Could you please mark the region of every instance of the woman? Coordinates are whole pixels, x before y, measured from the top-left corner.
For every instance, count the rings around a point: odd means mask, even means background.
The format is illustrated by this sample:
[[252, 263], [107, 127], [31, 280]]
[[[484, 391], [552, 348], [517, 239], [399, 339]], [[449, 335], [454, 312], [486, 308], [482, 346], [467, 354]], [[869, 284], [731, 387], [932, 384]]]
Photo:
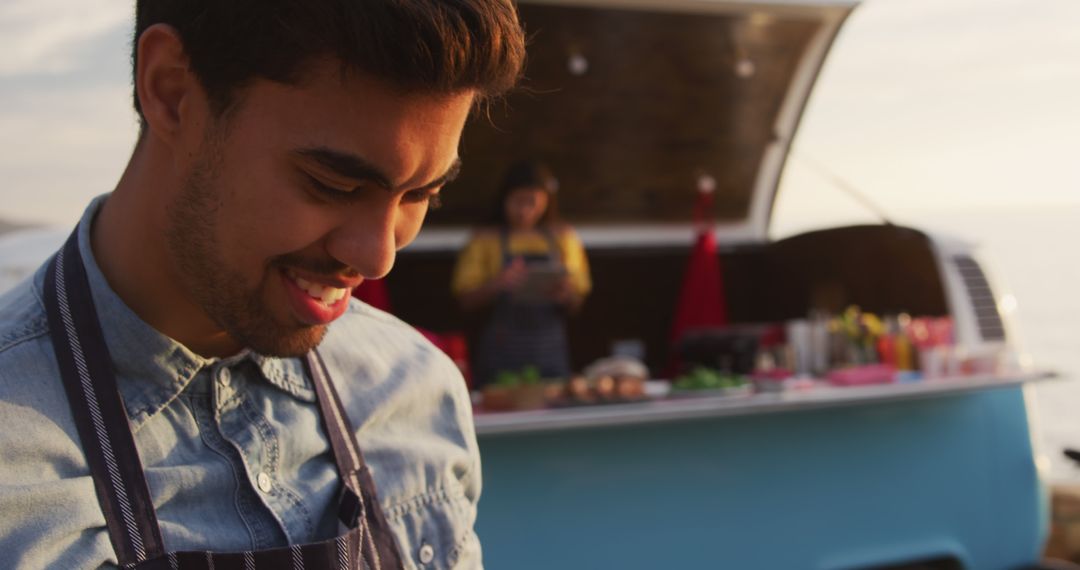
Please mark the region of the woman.
[[570, 372], [564, 315], [578, 309], [591, 288], [587, 259], [580, 240], [572, 229], [558, 220], [556, 204], [557, 180], [546, 166], [533, 160], [514, 164], [507, 172], [500, 188], [498, 205], [491, 226], [477, 231], [459, 256], [453, 279], [453, 291], [466, 311], [490, 311], [474, 352], [474, 369], [478, 386], [489, 382], [501, 371], [518, 371], [527, 366], [535, 366], [545, 378], [566, 377]]

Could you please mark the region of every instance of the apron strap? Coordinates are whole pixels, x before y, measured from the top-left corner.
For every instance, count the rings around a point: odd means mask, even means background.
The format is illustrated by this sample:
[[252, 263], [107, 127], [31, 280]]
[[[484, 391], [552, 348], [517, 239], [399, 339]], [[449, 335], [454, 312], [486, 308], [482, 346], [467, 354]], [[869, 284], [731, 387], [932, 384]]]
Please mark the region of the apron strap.
[[340, 476], [347, 487], [359, 496], [361, 486], [358, 477], [359, 471], [366, 466], [358, 445], [355, 440], [355, 431], [331, 382], [323, 360], [316, 350], [312, 350], [305, 356], [305, 362], [309, 375], [312, 379], [320, 409], [322, 423], [329, 439]]
[[565, 267], [564, 259], [560, 245], [554, 234], [552, 228], [545, 226], [543, 230], [543, 234], [549, 246], [549, 261], [554, 264]]
[[507, 266], [512, 262], [513, 258], [510, 254], [509, 239], [509, 231], [507, 227], [504, 226], [500, 228], [500, 248], [502, 255], [502, 263], [500, 269]]
[[323, 361], [317, 350], [313, 349], [306, 355], [306, 364], [314, 385], [325, 429], [328, 435], [343, 483], [359, 502], [351, 514], [348, 501], [342, 500], [340, 516], [347, 525], [344, 516], [358, 516], [362, 542], [361, 550], [370, 567], [376, 570], [387, 568], [404, 568], [393, 534], [378, 502], [375, 483], [355, 438], [355, 432]]
[[104, 516], [114, 550], [122, 567], [162, 556], [164, 552], [163, 542], [125, 408], [117, 387], [111, 359], [101, 331], [78, 245], [78, 227], [51, 261], [46, 274], [44, 297], [50, 332], [60, 372]]

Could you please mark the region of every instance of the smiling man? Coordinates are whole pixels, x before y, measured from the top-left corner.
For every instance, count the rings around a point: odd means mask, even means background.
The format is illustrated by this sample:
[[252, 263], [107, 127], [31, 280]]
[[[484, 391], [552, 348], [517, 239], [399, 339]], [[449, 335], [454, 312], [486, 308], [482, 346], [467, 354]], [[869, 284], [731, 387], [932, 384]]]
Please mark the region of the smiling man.
[[523, 36], [510, 0], [331, 0], [281, 1], [138, 0], [133, 57], [135, 103], [143, 128], [127, 169], [114, 190], [92, 202], [68, 242], [34, 277], [0, 299], [0, 546], [5, 568], [479, 568], [480, 548], [473, 527], [481, 480], [468, 396], [454, 365], [412, 328], [351, 298], [351, 289], [392, 269], [396, 251], [414, 239], [429, 208], [460, 167], [458, 139], [472, 109], [514, 85], [524, 57]]

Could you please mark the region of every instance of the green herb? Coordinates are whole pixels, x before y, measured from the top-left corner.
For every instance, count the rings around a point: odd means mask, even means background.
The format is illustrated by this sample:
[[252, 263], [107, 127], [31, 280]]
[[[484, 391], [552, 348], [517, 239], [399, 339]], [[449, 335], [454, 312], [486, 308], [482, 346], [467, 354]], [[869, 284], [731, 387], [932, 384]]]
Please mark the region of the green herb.
[[699, 366], [695, 368], [688, 374], [675, 379], [674, 388], [682, 390], [708, 390], [713, 389], [736, 388], [743, 386], [748, 383], [744, 376], [721, 372], [714, 369]]
[[541, 377], [539, 369], [536, 366], [530, 365], [523, 368], [520, 373], [520, 380], [523, 385], [534, 385], [540, 383]]
[[503, 387], [516, 387], [519, 383], [518, 375], [512, 371], [503, 370], [497, 373], [494, 384]]
[[503, 387], [512, 388], [522, 386], [530, 386], [540, 384], [542, 379], [539, 369], [535, 366], [530, 365], [524, 367], [520, 371], [506, 370], [499, 371], [495, 378], [494, 384]]

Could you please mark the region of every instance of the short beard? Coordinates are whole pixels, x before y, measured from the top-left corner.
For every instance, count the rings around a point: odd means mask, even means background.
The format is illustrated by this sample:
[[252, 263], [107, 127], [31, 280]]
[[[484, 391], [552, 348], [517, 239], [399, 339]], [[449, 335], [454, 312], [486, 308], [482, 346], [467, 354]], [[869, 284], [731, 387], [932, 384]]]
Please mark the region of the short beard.
[[211, 127], [193, 166], [183, 182], [179, 196], [168, 206], [166, 236], [170, 253], [175, 261], [182, 285], [213, 322], [223, 329], [235, 342], [260, 354], [281, 357], [293, 357], [305, 354], [318, 345], [325, 335], [326, 326], [297, 325], [289, 326], [278, 323], [264, 304], [266, 286], [277, 270], [274, 261], [266, 263], [265, 278], [253, 289], [245, 289], [243, 274], [225, 262], [221, 253], [220, 238], [218, 234], [219, 212], [223, 205], [222, 193], [226, 190], [217, 186], [221, 170], [224, 132]]

